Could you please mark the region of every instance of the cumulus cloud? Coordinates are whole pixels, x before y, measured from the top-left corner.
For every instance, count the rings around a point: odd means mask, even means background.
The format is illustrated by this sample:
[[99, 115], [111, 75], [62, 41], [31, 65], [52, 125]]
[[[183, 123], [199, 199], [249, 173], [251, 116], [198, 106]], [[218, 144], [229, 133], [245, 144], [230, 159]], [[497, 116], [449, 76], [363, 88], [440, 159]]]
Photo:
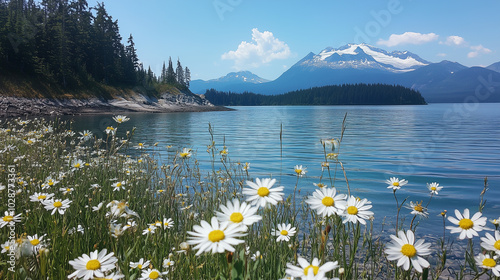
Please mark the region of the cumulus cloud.
[[486, 48], [481, 45], [476, 45], [478, 46], [471, 46], [470, 48], [472, 51], [467, 54], [468, 58], [472, 58], [476, 57], [481, 54], [488, 54], [492, 52], [490, 49]]
[[444, 42], [440, 42], [440, 44], [443, 44], [453, 46], [459, 46], [466, 45], [467, 43], [464, 38], [461, 38], [463, 37], [452, 35], [454, 36], [448, 36]]
[[406, 32], [402, 34], [394, 34], [390, 35], [389, 39], [387, 40], [380, 39], [376, 44], [383, 45], [390, 47], [406, 44], [413, 44], [417, 45], [427, 43], [438, 39], [439, 35], [432, 33], [424, 34], [413, 32]]
[[288, 45], [282, 41], [274, 37], [273, 33], [268, 31], [261, 32], [255, 27], [252, 31], [252, 42], [248, 42], [244, 41], [239, 44], [237, 50], [224, 53], [221, 57], [224, 60], [234, 60], [235, 63], [234, 68], [241, 69], [251, 67], [255, 68], [277, 59], [284, 59], [289, 58], [292, 54]]

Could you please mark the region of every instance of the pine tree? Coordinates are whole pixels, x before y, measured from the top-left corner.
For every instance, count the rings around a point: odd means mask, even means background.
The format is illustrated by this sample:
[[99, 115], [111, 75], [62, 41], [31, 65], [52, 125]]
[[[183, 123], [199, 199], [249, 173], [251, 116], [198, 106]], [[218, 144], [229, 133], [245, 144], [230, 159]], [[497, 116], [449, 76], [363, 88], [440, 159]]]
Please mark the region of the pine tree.
[[167, 82], [167, 83], [171, 84], [175, 84], [176, 80], [176, 76], [174, 71], [172, 62], [171, 57], [169, 57], [169, 61], [168, 65], [166, 78]]
[[186, 87], [190, 88], [189, 87], [191, 79], [191, 76], [189, 68], [186, 65], [185, 70], [185, 83]]
[[182, 67], [179, 58], [177, 62], [176, 75], [176, 79], [178, 84], [185, 86], [184, 73], [183, 67]]

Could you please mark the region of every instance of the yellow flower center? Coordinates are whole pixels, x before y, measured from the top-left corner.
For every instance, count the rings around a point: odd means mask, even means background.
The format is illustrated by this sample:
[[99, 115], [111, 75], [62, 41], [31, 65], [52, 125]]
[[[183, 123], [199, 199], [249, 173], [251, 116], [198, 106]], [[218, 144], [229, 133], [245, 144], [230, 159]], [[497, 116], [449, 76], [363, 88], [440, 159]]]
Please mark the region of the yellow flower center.
[[28, 144], [32, 144], [34, 142], [32, 140], [28, 140], [27, 142]]
[[432, 186], [431, 189], [433, 191], [437, 190], [438, 189], [434, 186]]
[[62, 205], [63, 204], [59, 201], [57, 201], [53, 203], [53, 206], [57, 208], [61, 207]]
[[242, 214], [238, 212], [235, 212], [230, 215], [230, 221], [235, 222], [233, 223], [238, 223], [242, 222], [244, 218]]
[[358, 208], [354, 206], [349, 206], [347, 209], [347, 213], [350, 215], [357, 215], [358, 213]]
[[322, 204], [328, 207], [333, 206], [334, 206], [334, 199], [331, 197], [326, 196], [326, 198], [325, 196], [322, 200]]
[[4, 216], [3, 219], [4, 222], [10, 222], [14, 219], [13, 216]]
[[4, 249], [8, 251], [10, 250], [10, 246], [5, 246]]
[[55, 183], [51, 180], [49, 180], [48, 185], [51, 186]]
[[283, 229], [280, 233], [280, 234], [285, 236], [288, 235], [288, 231], [284, 230]]
[[459, 220], [459, 227], [461, 227], [461, 228], [466, 230], [471, 229], [474, 225], [474, 223], [469, 219], [464, 219], [466, 218]]
[[320, 188], [323, 188], [325, 185], [323, 183], [319, 183], [316, 185]]
[[297, 174], [301, 174], [302, 173], [302, 169], [295, 169], [295, 171]]
[[38, 245], [40, 243], [39, 239], [34, 239], [29, 241], [31, 242], [30, 243], [34, 246]]
[[153, 271], [149, 274], [149, 278], [151, 279], [155, 279], [159, 278], [159, 273], [157, 271]]
[[143, 268], [142, 264], [138, 264], [137, 266], [140, 270], [141, 269]]
[[189, 155], [189, 153], [187, 152], [181, 152], [180, 155], [182, 158], [188, 157]]
[[410, 258], [414, 257], [416, 254], [417, 253], [415, 247], [413, 245], [409, 244], [406, 244], [402, 246], [401, 251], [402, 254]]
[[119, 181], [116, 185], [116, 187], [120, 188], [122, 185], [121, 181], [120, 183]]
[[494, 259], [490, 258], [485, 258], [482, 263], [483, 265], [483, 266], [492, 268], [496, 266], [496, 261]]
[[71, 192], [71, 190], [72, 189], [68, 188], [67, 187], [66, 192]]
[[500, 250], [500, 240], [497, 240], [494, 244], [494, 248], [498, 250]]
[[258, 195], [262, 197], [268, 196], [270, 192], [268, 188], [264, 187], [260, 187], [257, 192]]
[[101, 264], [98, 260], [94, 259], [93, 259], [89, 261], [88, 261], [86, 265], [86, 269], [89, 270], [96, 270], [101, 268]]
[[138, 146], [142, 147], [143, 145], [143, 143], [139, 143]]
[[423, 206], [422, 208], [421, 204], [418, 204], [414, 206], [414, 210], [419, 212], [423, 212]]
[[80, 168], [81, 164], [80, 166], [80, 163], [78, 163], [73, 166], [76, 168]]
[[225, 235], [223, 231], [219, 230], [214, 230], [209, 233], [208, 238], [211, 242], [218, 242], [224, 239], [225, 237]]
[[400, 185], [399, 182], [393, 182], [393, 186], [397, 186], [396, 187]]
[[319, 270], [319, 267], [317, 266], [310, 265], [308, 266], [304, 269], [304, 273], [307, 277], [309, 269], [312, 268], [313, 268], [313, 271], [314, 275], [318, 275], [317, 274]]

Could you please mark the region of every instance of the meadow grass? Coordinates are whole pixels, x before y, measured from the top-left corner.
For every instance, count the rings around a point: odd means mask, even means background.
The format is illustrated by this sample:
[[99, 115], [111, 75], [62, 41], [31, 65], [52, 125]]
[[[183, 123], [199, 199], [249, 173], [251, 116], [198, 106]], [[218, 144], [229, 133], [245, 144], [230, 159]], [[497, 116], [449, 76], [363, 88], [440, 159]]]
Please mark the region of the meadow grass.
[[[212, 137], [206, 151], [211, 158], [210, 169], [202, 170], [195, 154], [205, 151], [193, 151], [186, 147], [160, 147], [155, 144], [148, 146], [135, 140], [134, 130], [122, 131], [120, 125], [129, 118], [118, 116], [114, 127], [108, 127], [105, 138], [99, 139], [87, 131], [72, 131], [72, 123], [68, 121], [35, 119], [30, 121], [15, 119], [5, 121], [0, 131], [1, 167], [0, 242], [2, 246], [0, 279], [67, 279], [71, 275], [84, 279], [393, 279], [497, 279], [500, 268], [496, 261], [500, 248], [500, 232], [481, 238], [482, 253], [478, 254], [478, 240], [467, 236], [487, 230], [485, 219], [481, 214], [487, 182], [476, 215], [458, 217], [457, 226], [446, 219], [447, 213], [442, 213], [444, 235], [424, 244], [407, 240], [414, 234], [416, 240], [422, 239], [414, 218], [426, 215], [429, 204], [409, 204], [398, 200], [398, 195], [406, 180], [390, 179], [388, 195], [394, 195], [397, 215], [394, 232], [404, 230], [392, 238], [375, 232], [371, 203], [351, 192], [340, 154], [345, 125], [336, 139], [322, 139], [324, 157], [316, 194], [298, 194], [305, 171], [301, 166], [294, 167], [297, 178], [295, 186], [285, 186], [287, 196], [269, 179], [267, 189], [280, 198], [274, 200], [260, 192], [263, 186], [254, 190], [258, 199], [269, 198], [263, 205], [252, 205], [257, 222], [241, 228], [231, 217], [230, 222], [220, 222], [220, 229], [227, 235], [214, 242], [216, 229], [212, 227], [197, 247], [194, 234], [215, 217], [228, 202], [251, 203], [250, 185], [261, 181], [251, 176], [250, 164], [230, 161], [225, 143], [215, 143], [211, 126], [208, 132]], [[454, 242], [463, 244], [462, 262], [450, 264], [447, 258]], [[396, 248], [400, 261], [389, 255], [396, 238], [403, 238], [411, 246]], [[348, 188], [331, 193], [337, 173], [342, 174]], [[88, 256], [82, 267], [91, 274], [72, 274], [79, 269], [74, 264], [77, 259]], [[110, 255], [111, 268], [105, 268], [103, 258], [90, 255], [94, 251]], [[455, 227], [457, 232], [464, 232], [464, 240], [458, 240], [445, 226]], [[218, 246], [227, 240], [230, 246], [217, 247], [223, 253], [212, 253], [207, 246]], [[430, 202], [440, 186], [430, 184]], [[91, 266], [87, 258], [99, 260], [102, 266]], [[411, 207], [412, 215], [401, 214], [402, 207]], [[159, 151], [164, 149], [167, 157], [160, 158]], [[499, 222], [492, 220], [496, 230]]]

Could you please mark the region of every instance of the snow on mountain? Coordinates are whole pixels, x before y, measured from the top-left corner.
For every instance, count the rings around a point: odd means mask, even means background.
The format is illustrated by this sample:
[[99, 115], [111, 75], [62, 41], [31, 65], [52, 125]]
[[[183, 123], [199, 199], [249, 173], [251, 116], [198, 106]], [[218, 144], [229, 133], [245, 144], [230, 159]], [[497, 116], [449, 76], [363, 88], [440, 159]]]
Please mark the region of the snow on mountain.
[[302, 66], [322, 67], [326, 67], [335, 69], [340, 68], [372, 68], [395, 72], [404, 72], [411, 71], [417, 68], [430, 64], [429, 62], [422, 59], [418, 56], [412, 53], [406, 51], [402, 52], [396, 51], [390, 53], [384, 50], [365, 44], [349, 44], [337, 49], [329, 47], [325, 49], [318, 54], [309, 59], [302, 62]]

